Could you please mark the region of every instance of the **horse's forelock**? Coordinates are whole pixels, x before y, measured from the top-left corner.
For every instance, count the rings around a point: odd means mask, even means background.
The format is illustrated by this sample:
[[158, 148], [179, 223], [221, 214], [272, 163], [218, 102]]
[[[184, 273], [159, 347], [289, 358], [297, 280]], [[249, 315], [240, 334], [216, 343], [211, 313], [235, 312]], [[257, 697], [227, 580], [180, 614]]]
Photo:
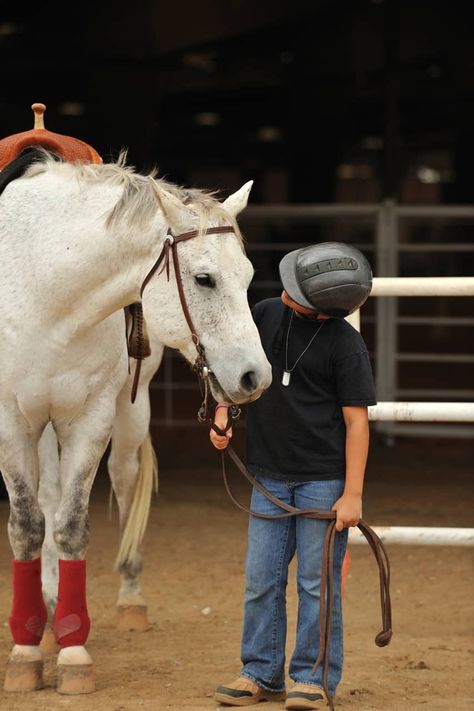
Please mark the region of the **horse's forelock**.
[[170, 193], [179, 200], [187, 207], [195, 212], [198, 218], [198, 235], [203, 236], [207, 228], [211, 226], [216, 226], [220, 224], [231, 225], [234, 229], [234, 233], [243, 252], [244, 250], [244, 240], [235, 217], [226, 210], [216, 196], [217, 191], [207, 191], [202, 189], [182, 187], [160, 178], [154, 181], [158, 191], [164, 190]]

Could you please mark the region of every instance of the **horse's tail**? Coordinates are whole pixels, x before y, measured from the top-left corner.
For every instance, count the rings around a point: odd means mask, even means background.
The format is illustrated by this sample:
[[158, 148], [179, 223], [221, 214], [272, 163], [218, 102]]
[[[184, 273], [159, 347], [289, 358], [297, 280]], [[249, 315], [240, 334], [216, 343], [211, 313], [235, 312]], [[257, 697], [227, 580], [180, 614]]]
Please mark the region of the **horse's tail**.
[[117, 569], [136, 554], [144, 536], [147, 525], [153, 491], [158, 492], [158, 465], [150, 434], [148, 434], [141, 446], [139, 452], [139, 469], [132, 503], [126, 525], [121, 538], [120, 545], [115, 565]]

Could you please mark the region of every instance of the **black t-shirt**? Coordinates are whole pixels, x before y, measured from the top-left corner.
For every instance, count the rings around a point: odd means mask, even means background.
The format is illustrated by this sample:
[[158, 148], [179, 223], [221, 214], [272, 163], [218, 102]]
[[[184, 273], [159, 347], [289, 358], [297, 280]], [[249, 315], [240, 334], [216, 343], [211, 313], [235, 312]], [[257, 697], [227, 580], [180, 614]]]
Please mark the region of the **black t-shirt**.
[[376, 404], [375, 391], [370, 362], [366, 346], [360, 333], [343, 319], [330, 319], [323, 322], [293, 316], [288, 339], [288, 368], [292, 368], [318, 328], [324, 323], [315, 339], [292, 371], [289, 386], [283, 386], [282, 381], [286, 359], [286, 339], [292, 311], [277, 298], [262, 300], [253, 307], [252, 312], [267, 357], [272, 366], [272, 384], [259, 399], [247, 406], [246, 414], [247, 466], [252, 473], [285, 480], [298, 481], [341, 478], [345, 477], [345, 438], [346, 430], [341, 406], [367, 406]]

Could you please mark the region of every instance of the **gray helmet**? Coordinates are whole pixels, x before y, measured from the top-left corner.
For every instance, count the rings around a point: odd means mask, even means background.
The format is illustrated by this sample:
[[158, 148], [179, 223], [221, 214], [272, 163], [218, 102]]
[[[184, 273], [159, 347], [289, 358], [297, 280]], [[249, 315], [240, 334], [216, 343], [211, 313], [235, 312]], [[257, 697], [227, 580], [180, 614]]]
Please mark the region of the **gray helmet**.
[[284, 288], [291, 299], [302, 306], [335, 318], [343, 318], [360, 308], [369, 296], [372, 286], [372, 271], [369, 262], [359, 250], [351, 245], [337, 242], [324, 242], [289, 252], [284, 256], [279, 265], [280, 277]]

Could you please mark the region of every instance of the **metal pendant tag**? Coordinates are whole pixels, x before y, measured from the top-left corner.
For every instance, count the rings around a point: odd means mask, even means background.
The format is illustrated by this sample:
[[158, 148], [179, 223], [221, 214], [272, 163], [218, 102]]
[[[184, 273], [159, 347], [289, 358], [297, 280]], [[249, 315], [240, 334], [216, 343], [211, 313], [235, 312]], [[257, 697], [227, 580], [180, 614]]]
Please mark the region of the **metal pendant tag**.
[[284, 386], [288, 386], [290, 382], [291, 374], [289, 371], [285, 370], [284, 370], [282, 378], [282, 385]]

